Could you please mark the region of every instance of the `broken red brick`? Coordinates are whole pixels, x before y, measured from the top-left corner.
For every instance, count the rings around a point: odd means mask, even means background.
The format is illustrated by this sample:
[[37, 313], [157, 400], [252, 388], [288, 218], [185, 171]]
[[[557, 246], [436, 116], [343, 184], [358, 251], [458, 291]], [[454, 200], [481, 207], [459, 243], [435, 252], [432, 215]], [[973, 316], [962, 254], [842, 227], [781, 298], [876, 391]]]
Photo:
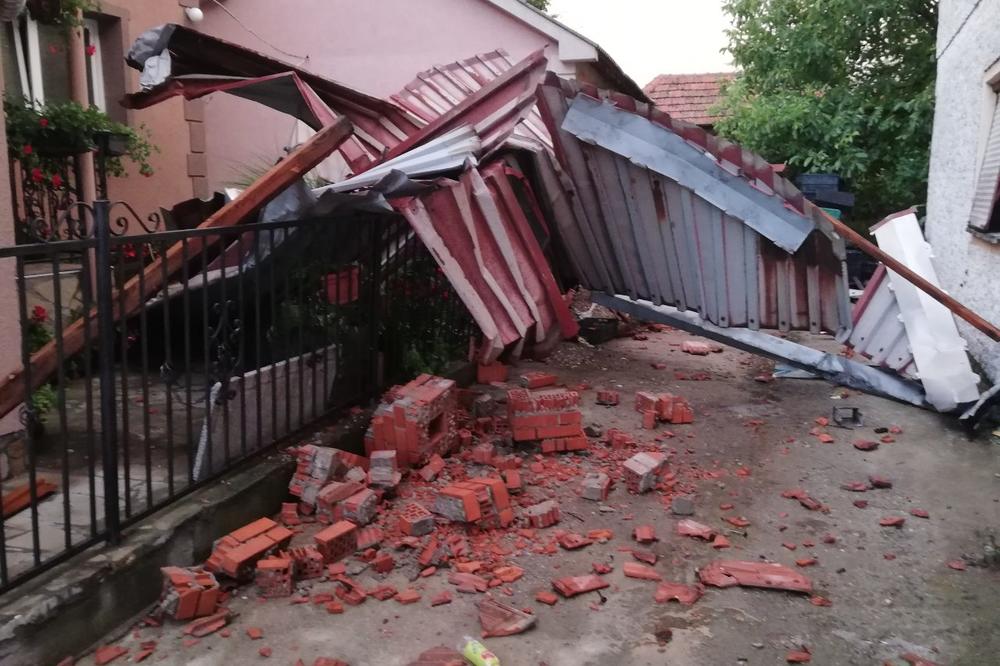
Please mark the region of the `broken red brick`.
[[424, 481], [431, 482], [442, 472], [445, 467], [445, 461], [439, 454], [433, 454], [426, 465], [419, 470], [419, 474]]
[[952, 560], [945, 563], [949, 568], [958, 571], [966, 571], [966, 563], [962, 560]]
[[557, 538], [561, 547], [567, 550], [576, 550], [592, 544], [593, 542], [589, 539], [575, 533], [566, 533]]
[[885, 477], [877, 475], [870, 475], [869, 480], [872, 488], [879, 489], [891, 489], [893, 485], [892, 481]]
[[468, 593], [485, 592], [489, 587], [488, 581], [484, 578], [470, 573], [453, 572], [448, 577], [448, 583], [458, 586], [458, 592]]
[[603, 575], [609, 573], [613, 570], [612, 566], [606, 563], [592, 563], [592, 569], [595, 574]]
[[328, 613], [333, 614], [342, 614], [344, 611], [343, 605], [335, 601], [330, 601], [324, 606]]
[[691, 605], [701, 598], [704, 588], [700, 585], [687, 585], [679, 583], [669, 582], [662, 582], [658, 587], [654, 596], [655, 603], [664, 603], [670, 601], [675, 600], [685, 605]]
[[620, 402], [620, 394], [618, 391], [608, 390], [599, 390], [597, 393], [596, 401], [598, 405], [613, 406], [617, 406]]
[[255, 584], [263, 597], [282, 597], [291, 596], [293, 588], [293, 560], [289, 557], [264, 558], [256, 563]]
[[423, 536], [433, 531], [435, 527], [435, 522], [433, 514], [420, 504], [414, 503], [409, 503], [403, 507], [400, 514], [399, 521], [399, 527], [401, 532], [406, 535], [415, 536]]
[[535, 600], [541, 603], [551, 606], [555, 605], [558, 601], [558, 596], [552, 592], [546, 591], [539, 591], [535, 596]]
[[252, 640], [258, 640], [263, 638], [263, 630], [258, 627], [250, 627], [246, 629], [247, 636]]
[[869, 489], [868, 485], [862, 482], [851, 482], [840, 485], [841, 489], [846, 490], [852, 492], [865, 492]]
[[716, 533], [714, 529], [705, 525], [689, 519], [679, 520], [676, 526], [676, 531], [678, 535], [700, 538], [706, 540], [712, 540]]
[[660, 581], [661, 577], [656, 571], [647, 566], [634, 562], [625, 562], [623, 566], [623, 572], [626, 577], [641, 579], [646, 580]]
[[478, 603], [479, 617], [483, 637], [499, 637], [519, 634], [531, 628], [538, 621], [535, 616], [491, 598], [487, 598]]
[[804, 649], [802, 650], [798, 650], [787, 653], [785, 658], [787, 663], [807, 663], [811, 662], [812, 654]]
[[406, 605], [418, 602], [421, 598], [421, 596], [414, 588], [408, 588], [396, 594], [395, 598], [398, 603]]
[[451, 594], [448, 590], [444, 590], [435, 596], [431, 599], [431, 606], [434, 607], [451, 603], [453, 599]]
[[378, 573], [385, 574], [393, 570], [395, 566], [395, 561], [393, 557], [389, 552], [381, 551], [371, 563], [372, 569]]
[[722, 519], [738, 528], [744, 528], [750, 526], [751, 522], [744, 517], [740, 516], [729, 516]]
[[341, 520], [314, 535], [314, 539], [317, 548], [323, 557], [324, 563], [329, 564], [340, 560], [355, 551], [358, 546], [358, 532], [357, 525], [347, 520]]
[[658, 559], [657, 555], [651, 551], [636, 549], [631, 551], [634, 558], [639, 561], [650, 565], [654, 565]]
[[833, 605], [831, 600], [825, 597], [818, 595], [812, 595], [809, 600], [812, 605], [823, 607], [829, 607]]
[[222, 628], [228, 623], [229, 617], [228, 611], [224, 610], [209, 616], [197, 619], [189, 623], [183, 627], [182, 632], [186, 635], [192, 636], [196, 638], [200, 638], [215, 632]]
[[624, 463], [625, 482], [629, 492], [640, 494], [653, 489], [657, 483], [658, 479], [666, 464], [665, 456], [658, 452], [643, 452], [633, 456]]
[[642, 426], [644, 429], [651, 430], [656, 428], [657, 420], [655, 412], [651, 411], [647, 411], [642, 413]]
[[519, 471], [515, 469], [508, 469], [503, 471], [503, 476], [505, 484], [509, 492], [514, 494], [519, 493], [523, 490], [523, 486], [521, 476]]
[[822, 443], [826, 444], [830, 444], [835, 442], [835, 440], [832, 436], [827, 433], [820, 433], [816, 435], [818, 440]]
[[731, 547], [731, 543], [728, 538], [718, 533], [712, 543], [712, 547], [715, 549], [725, 549]]
[[128, 649], [115, 645], [105, 646], [97, 648], [94, 654], [95, 663], [99, 666], [103, 666], [112, 662], [124, 655], [128, 653]]
[[867, 508], [869, 504], [867, 500], [854, 500], [853, 505], [857, 508], [862, 509]]
[[547, 528], [559, 522], [560, 518], [560, 513], [558, 504], [553, 500], [548, 500], [527, 508], [524, 512], [524, 516], [528, 519], [530, 526], [537, 528]]
[[273, 652], [272, 648], [268, 646], [264, 646], [258, 649], [258, 653], [261, 657], [268, 658], [272, 656]]
[[816, 565], [819, 561], [814, 557], [810, 557], [808, 558], [801, 558], [796, 560], [795, 564], [800, 567], [808, 567]]
[[701, 356], [708, 356], [712, 351], [712, 346], [706, 342], [691, 340], [684, 340], [682, 344], [681, 348], [684, 353]]
[[882, 518], [879, 522], [880, 526], [887, 527], [901, 528], [905, 522], [905, 518], [897, 516], [891, 516]]
[[858, 450], [867, 452], [876, 450], [879, 446], [878, 442], [867, 440], [859, 440], [854, 442], [853, 441], [853, 446]]
[[915, 517], [926, 519], [930, 518], [929, 512], [923, 509], [918, 508], [914, 508], [910, 510], [910, 514]]
[[610, 585], [607, 581], [596, 575], [583, 575], [585, 576], [565, 577], [552, 581], [553, 587], [564, 597], [571, 597], [588, 592], [606, 588]]
[[649, 525], [642, 525], [634, 527], [633, 537], [636, 541], [642, 544], [647, 544], [655, 542], [657, 539], [654, 527]]
[[522, 374], [519, 378], [521, 386], [527, 389], [532, 390], [553, 386], [558, 382], [558, 378], [554, 374], [538, 371], [531, 371]]
[[737, 585], [767, 588], [808, 593], [812, 593], [812, 582], [801, 574], [780, 564], [773, 563], [727, 560], [718, 560], [699, 569], [698, 574], [702, 583], [723, 588]]

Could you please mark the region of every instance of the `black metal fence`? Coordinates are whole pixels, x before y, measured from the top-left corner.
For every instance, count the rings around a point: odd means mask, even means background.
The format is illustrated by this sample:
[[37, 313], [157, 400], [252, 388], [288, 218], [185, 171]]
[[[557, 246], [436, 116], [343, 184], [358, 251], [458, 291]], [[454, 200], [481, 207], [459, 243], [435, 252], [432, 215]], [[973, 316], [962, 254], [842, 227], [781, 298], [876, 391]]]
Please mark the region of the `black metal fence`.
[[0, 491], [25, 507], [12, 506], [0, 522], [0, 593], [85, 548], [105, 540], [117, 543], [124, 528], [262, 451], [346, 407], [370, 401], [390, 384], [464, 356], [474, 327], [463, 305], [407, 223], [400, 216], [351, 213], [328, 218], [128, 235], [139, 219], [129, 207], [100, 201], [92, 207], [77, 205], [44, 233], [44, 240], [0, 249], [0, 262], [15, 263], [24, 372], [15, 388], [26, 395], [21, 412], [25, 435], [3, 445], [10, 469]]

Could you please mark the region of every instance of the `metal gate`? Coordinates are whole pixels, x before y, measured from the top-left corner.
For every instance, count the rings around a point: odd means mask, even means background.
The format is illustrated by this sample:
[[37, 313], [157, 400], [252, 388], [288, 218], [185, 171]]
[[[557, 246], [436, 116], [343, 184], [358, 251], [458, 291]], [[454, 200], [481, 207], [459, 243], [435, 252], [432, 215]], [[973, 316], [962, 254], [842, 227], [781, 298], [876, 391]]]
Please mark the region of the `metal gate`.
[[[23, 373], [18, 377], [24, 433], [0, 443], [8, 467], [0, 491], [12, 503], [0, 522], [0, 593], [100, 541], [120, 542], [123, 529], [248, 459], [345, 408], [371, 400], [388, 384], [427, 370], [433, 372], [465, 352], [473, 326], [467, 312], [409, 226], [399, 216], [352, 213], [329, 218], [249, 224], [228, 228], [162, 231], [155, 215], [142, 220], [127, 204], [98, 201], [92, 205], [75, 204], [53, 224], [39, 223], [24, 231], [31, 243], [0, 248], [0, 263], [14, 263], [18, 312]], [[182, 258], [176, 271], [158, 260], [169, 252]]]

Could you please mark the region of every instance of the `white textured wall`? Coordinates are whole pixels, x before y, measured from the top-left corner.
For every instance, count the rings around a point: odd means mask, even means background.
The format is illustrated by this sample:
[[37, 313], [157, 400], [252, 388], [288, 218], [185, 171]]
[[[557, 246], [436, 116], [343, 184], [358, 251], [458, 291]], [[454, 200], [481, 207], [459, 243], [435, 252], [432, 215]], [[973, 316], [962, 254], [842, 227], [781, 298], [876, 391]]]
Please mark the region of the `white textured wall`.
[[[931, 157], [926, 234], [934, 250], [935, 266], [944, 289], [985, 318], [1000, 326], [1000, 244], [993, 244], [975, 237], [966, 230], [975, 189], [981, 145], [988, 127], [985, 73], [1000, 57], [1000, 0], [971, 0], [941, 0], [938, 39], [939, 64], [936, 91], [937, 96]], [[959, 319], [960, 330], [969, 343], [970, 352], [984, 367], [992, 382], [1000, 382], [1000, 347]], [[968, 20], [959, 31], [959, 26], [968, 15]]]

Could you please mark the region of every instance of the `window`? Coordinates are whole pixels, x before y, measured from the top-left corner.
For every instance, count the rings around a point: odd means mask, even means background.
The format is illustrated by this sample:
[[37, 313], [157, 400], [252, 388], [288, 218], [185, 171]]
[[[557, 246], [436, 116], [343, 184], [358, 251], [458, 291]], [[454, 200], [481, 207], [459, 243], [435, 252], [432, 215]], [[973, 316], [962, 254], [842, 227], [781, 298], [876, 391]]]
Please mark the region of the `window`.
[[990, 125], [980, 168], [969, 224], [970, 228], [986, 233], [1000, 232], [1000, 97], [997, 93], [997, 83], [992, 83], [991, 88], [991, 97], [993, 112], [989, 120]]
[[[7, 94], [15, 96], [19, 95], [37, 104], [70, 100], [72, 96], [68, 39], [62, 27], [41, 24], [27, 16], [23, 16], [15, 21], [3, 24], [0, 38]], [[103, 61], [97, 21], [86, 19], [84, 26], [84, 40], [86, 51], [87, 78], [89, 102], [102, 110], [106, 110], [106, 95], [104, 83]]]

